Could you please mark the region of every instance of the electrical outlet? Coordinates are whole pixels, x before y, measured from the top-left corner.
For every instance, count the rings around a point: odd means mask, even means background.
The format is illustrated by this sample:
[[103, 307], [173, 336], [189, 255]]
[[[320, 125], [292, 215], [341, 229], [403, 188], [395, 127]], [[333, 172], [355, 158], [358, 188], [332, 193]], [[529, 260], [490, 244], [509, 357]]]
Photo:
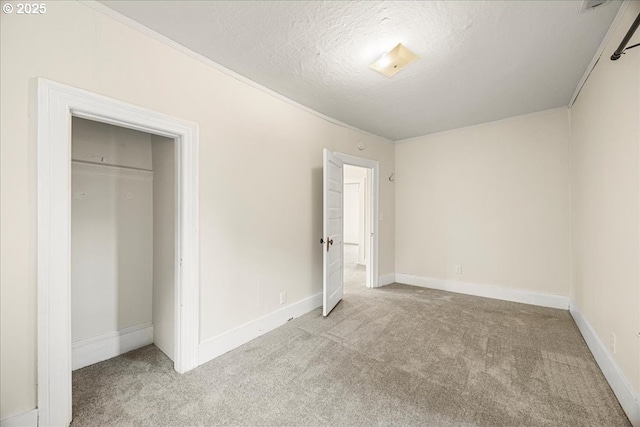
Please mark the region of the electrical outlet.
[[456, 265], [455, 268], [455, 273], [458, 274], [462, 274], [462, 266], [460, 265]]
[[286, 303], [287, 301], [287, 295], [286, 291], [284, 291], [280, 293], [280, 305], [282, 305]]
[[610, 336], [610, 344], [611, 350], [613, 354], [616, 354], [616, 335], [613, 333], [611, 333]]

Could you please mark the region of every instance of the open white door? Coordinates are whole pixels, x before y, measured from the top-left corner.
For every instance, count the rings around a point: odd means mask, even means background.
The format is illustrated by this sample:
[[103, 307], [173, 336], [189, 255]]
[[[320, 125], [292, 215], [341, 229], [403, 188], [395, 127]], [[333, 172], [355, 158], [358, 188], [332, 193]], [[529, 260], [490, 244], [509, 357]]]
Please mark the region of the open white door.
[[323, 247], [323, 315], [327, 316], [342, 298], [344, 292], [343, 285], [343, 161], [330, 151], [324, 148], [323, 155], [323, 236], [321, 240]]

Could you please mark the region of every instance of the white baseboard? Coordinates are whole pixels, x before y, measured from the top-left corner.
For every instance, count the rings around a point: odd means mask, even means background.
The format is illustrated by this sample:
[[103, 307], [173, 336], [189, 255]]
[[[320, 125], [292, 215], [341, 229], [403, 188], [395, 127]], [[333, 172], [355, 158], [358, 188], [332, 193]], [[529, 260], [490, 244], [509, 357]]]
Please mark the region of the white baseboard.
[[72, 344], [72, 370], [76, 370], [117, 356], [153, 343], [153, 326], [151, 322], [104, 334], [91, 338], [76, 342]]
[[440, 279], [429, 278], [401, 273], [395, 273], [395, 282], [416, 286], [458, 293], [489, 298], [546, 307], [568, 310], [569, 306], [570, 298], [566, 296], [533, 292], [529, 291], [506, 288], [498, 286]]
[[37, 409], [32, 409], [32, 410], [19, 414], [9, 417], [0, 421], [0, 427], [38, 427], [38, 413]]
[[640, 396], [638, 396], [610, 353], [605, 345], [598, 336], [595, 331], [574, 301], [571, 301], [570, 312], [576, 324], [596, 361], [608, 382], [631, 423], [635, 427], [640, 427]]
[[288, 321], [293, 318], [299, 317], [317, 308], [322, 306], [322, 292], [282, 308], [276, 311], [245, 324], [221, 335], [208, 339], [200, 344], [198, 364], [201, 365], [252, 340], [284, 324]]
[[396, 282], [396, 277], [395, 273], [390, 273], [388, 274], [380, 275], [378, 278], [378, 287], [380, 287], [388, 285]]

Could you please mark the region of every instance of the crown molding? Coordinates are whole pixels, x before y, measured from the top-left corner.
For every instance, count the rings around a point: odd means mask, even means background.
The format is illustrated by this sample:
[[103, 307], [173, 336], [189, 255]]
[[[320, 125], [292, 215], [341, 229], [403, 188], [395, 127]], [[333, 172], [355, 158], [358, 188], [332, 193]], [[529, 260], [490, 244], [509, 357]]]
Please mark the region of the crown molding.
[[96, 0], [77, 0], [82, 4], [161, 43], [178, 51], [224, 74], [252, 87], [277, 99], [335, 125], [362, 133], [366, 135], [390, 144], [393, 144], [390, 139], [369, 132], [343, 122], [314, 110], [256, 82], [242, 75], [235, 72], [212, 60], [184, 46], [148, 27], [112, 9]]

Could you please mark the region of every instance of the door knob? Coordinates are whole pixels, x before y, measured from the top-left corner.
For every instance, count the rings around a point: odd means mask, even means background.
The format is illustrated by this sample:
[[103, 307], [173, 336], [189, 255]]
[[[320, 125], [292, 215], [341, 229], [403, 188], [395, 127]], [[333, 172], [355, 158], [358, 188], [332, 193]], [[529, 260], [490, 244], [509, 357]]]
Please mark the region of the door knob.
[[330, 245], [333, 245], [333, 239], [328, 239], [326, 243], [327, 243], [327, 253], [329, 250]]

